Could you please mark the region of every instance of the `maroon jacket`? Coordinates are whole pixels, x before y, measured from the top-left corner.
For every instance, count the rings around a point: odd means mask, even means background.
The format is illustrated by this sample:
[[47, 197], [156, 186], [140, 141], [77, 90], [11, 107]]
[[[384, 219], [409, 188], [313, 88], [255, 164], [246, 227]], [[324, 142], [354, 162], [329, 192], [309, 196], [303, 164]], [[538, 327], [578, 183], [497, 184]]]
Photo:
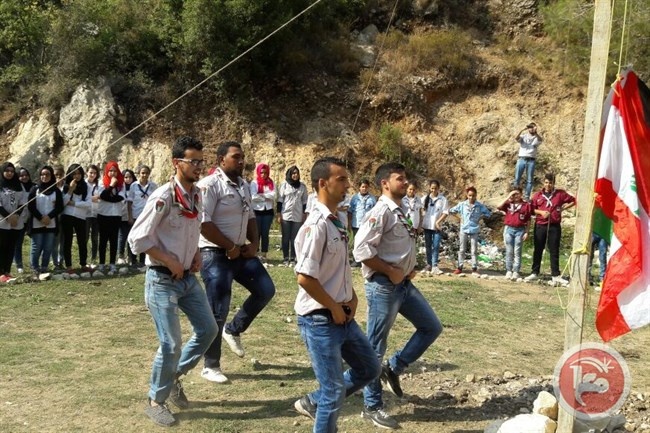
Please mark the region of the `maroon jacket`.
[[540, 215], [536, 215], [536, 225], [544, 225], [548, 224], [550, 219], [550, 224], [559, 224], [561, 221], [561, 209], [564, 204], [576, 203], [575, 197], [561, 189], [555, 189], [551, 194], [550, 198], [548, 198], [544, 195], [543, 190], [535, 193], [531, 199], [531, 203], [534, 210], [550, 211], [550, 216], [549, 218], [545, 218]]
[[498, 208], [498, 209], [505, 212], [504, 224], [511, 227], [525, 227], [533, 214], [533, 208], [530, 202], [525, 202], [513, 203], [508, 201]]

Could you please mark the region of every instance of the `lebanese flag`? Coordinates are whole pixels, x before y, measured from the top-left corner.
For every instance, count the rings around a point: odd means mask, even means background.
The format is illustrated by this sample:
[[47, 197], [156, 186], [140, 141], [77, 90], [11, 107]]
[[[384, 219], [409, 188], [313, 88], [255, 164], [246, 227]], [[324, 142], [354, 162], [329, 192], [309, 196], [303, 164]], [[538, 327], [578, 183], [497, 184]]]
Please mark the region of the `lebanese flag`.
[[595, 187], [596, 197], [596, 212], [594, 220], [594, 231], [610, 242], [610, 256], [604, 279], [596, 317], [596, 327], [603, 341], [609, 341], [632, 330], [650, 324], [650, 111], [650, 89], [631, 71], [627, 71], [615, 85], [606, 102], [606, 110], [611, 100], [603, 134], [598, 176]]

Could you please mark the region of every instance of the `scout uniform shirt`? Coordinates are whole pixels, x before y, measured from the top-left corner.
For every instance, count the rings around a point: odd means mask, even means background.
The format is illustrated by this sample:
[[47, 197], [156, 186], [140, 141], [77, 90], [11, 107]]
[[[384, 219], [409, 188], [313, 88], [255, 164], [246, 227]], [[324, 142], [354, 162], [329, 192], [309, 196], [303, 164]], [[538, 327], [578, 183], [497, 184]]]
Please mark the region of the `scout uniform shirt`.
[[[230, 180], [221, 168], [217, 168], [214, 173], [200, 180], [196, 185], [201, 189], [203, 201], [203, 209], [200, 216], [200, 222], [213, 222], [224, 236], [240, 247], [245, 244], [249, 219], [256, 219], [251, 206], [251, 197], [249, 188], [240, 176], [236, 183]], [[231, 245], [217, 245], [211, 242], [201, 235], [199, 241], [199, 248], [212, 247], [229, 248]]]
[[549, 211], [550, 213], [548, 218], [543, 217], [540, 215], [536, 215], [536, 225], [557, 224], [561, 223], [562, 206], [565, 204], [575, 203], [576, 200], [574, 196], [561, 189], [555, 189], [549, 193], [548, 193], [543, 190], [536, 192], [532, 197], [530, 202], [535, 210]]
[[304, 213], [303, 209], [305, 209], [308, 201], [308, 195], [306, 187], [302, 182], [299, 184], [299, 188], [295, 188], [287, 182], [282, 182], [278, 191], [278, 202], [282, 203], [281, 208], [281, 214], [284, 221], [302, 222]]
[[[318, 280], [324, 289], [336, 303], [350, 302], [353, 297], [351, 270], [348, 260], [347, 238], [329, 217], [332, 215], [328, 208], [322, 203], [315, 201], [307, 219], [298, 232], [295, 241], [297, 261], [295, 268], [296, 273], [303, 274]], [[326, 308], [315, 300], [300, 286], [294, 306], [297, 315], [305, 315], [315, 310]]]
[[[400, 268], [406, 276], [414, 269], [416, 262], [415, 231], [412, 225], [408, 223], [400, 206], [386, 196], [382, 195], [375, 206], [367, 213], [355, 237], [353, 254], [355, 261], [361, 262], [376, 256], [387, 263]], [[362, 263], [362, 273], [365, 279], [369, 280], [376, 271]]]
[[[200, 190], [194, 185], [189, 193], [183, 189], [182, 185], [173, 178], [170, 182], [157, 189], [152, 193], [141, 214], [134, 224], [127, 239], [133, 254], [143, 253], [153, 247], [158, 247], [163, 251], [176, 257], [186, 271], [190, 269], [194, 258], [197, 251], [201, 224], [198, 217], [201, 209]], [[153, 259], [147, 254], [145, 263], [149, 266], [164, 266], [164, 264]], [[176, 197], [176, 190], [180, 193], [186, 206]]]
[[422, 225], [423, 228], [429, 230], [438, 230], [435, 225], [436, 222], [442, 214], [449, 215], [449, 207], [447, 199], [443, 194], [438, 194], [437, 198], [431, 198], [429, 194], [422, 199], [424, 209], [424, 213]]

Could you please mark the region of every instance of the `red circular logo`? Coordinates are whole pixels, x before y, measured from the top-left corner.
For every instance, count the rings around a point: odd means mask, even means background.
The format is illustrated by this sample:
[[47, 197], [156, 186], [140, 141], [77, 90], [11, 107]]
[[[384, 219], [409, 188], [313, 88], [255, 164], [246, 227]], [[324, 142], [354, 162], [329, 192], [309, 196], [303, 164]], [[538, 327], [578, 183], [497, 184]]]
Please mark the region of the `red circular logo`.
[[598, 343], [584, 343], [569, 350], [562, 356], [555, 368], [554, 383], [556, 397], [564, 409], [576, 417], [585, 420], [601, 418], [612, 414], [622, 406], [630, 391], [631, 384], [629, 370], [622, 356], [612, 348]]

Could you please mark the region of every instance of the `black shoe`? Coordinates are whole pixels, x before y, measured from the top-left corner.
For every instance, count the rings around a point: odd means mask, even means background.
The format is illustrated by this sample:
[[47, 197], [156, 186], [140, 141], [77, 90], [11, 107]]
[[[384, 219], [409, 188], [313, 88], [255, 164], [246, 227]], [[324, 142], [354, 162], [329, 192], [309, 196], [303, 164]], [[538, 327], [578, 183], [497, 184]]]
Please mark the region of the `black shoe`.
[[297, 412], [314, 420], [315, 420], [317, 407], [312, 403], [307, 395], [305, 395], [294, 403], [294, 407]]
[[382, 366], [382, 371], [380, 377], [381, 381], [387, 386], [390, 391], [398, 397], [403, 397], [403, 392], [400, 383], [399, 376], [393, 372], [387, 360]]
[[164, 403], [157, 403], [157, 405], [151, 406], [151, 401], [150, 399], [145, 410], [145, 414], [155, 423], [161, 426], [168, 427], [172, 426], [176, 423], [176, 419]]
[[187, 409], [189, 406], [189, 402], [184, 392], [182, 384], [180, 380], [176, 379], [174, 382], [172, 390], [168, 398], [170, 402], [180, 409]]
[[371, 410], [371, 409], [364, 407], [361, 414], [362, 418], [371, 420], [374, 425], [381, 428], [390, 429], [399, 429], [401, 428], [398, 422], [394, 418], [389, 415], [382, 409]]

